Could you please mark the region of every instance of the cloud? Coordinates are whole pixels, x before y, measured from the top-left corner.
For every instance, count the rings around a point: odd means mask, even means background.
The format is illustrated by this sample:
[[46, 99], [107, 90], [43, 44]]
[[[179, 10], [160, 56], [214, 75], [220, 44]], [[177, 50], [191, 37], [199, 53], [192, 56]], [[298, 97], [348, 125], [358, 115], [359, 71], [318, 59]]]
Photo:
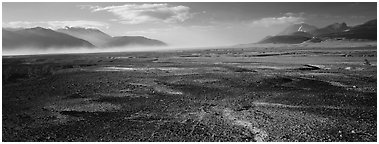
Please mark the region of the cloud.
[[213, 26], [205, 25], [198, 25], [186, 26], [174, 25], [170, 25], [170, 26], [162, 28], [152, 28], [140, 30], [134, 30], [125, 32], [124, 35], [158, 35], [164, 33], [173, 32], [173, 33], [178, 31], [179, 30], [185, 29], [194, 32], [204, 32], [211, 31], [216, 29], [216, 27], [212, 25]]
[[279, 17], [268, 17], [257, 20], [256, 20], [252, 22], [251, 23], [252, 26], [263, 26], [267, 27], [275, 25], [292, 24], [304, 22], [305, 18], [303, 16], [304, 13], [297, 13], [299, 14], [291, 13], [285, 13], [283, 16]]
[[117, 16], [120, 23], [127, 24], [136, 24], [152, 22], [174, 23], [181, 22], [185, 21], [194, 15], [189, 12], [190, 8], [186, 6], [178, 5], [180, 6], [171, 6], [167, 4], [127, 4], [119, 6], [110, 6], [104, 7], [96, 6], [82, 5], [78, 7], [85, 8], [92, 10], [92, 12], [97, 12], [104, 11], [109, 12]]
[[109, 27], [109, 24], [102, 22], [94, 21], [79, 20], [75, 21], [36, 21], [32, 22], [28, 21], [15, 21], [3, 23], [3, 27], [9, 27], [16, 28], [20, 27], [25, 28], [37, 27], [38, 26], [45, 27], [49, 28], [54, 29], [62, 28], [66, 26], [72, 27], [76, 27], [95, 28], [100, 29]]

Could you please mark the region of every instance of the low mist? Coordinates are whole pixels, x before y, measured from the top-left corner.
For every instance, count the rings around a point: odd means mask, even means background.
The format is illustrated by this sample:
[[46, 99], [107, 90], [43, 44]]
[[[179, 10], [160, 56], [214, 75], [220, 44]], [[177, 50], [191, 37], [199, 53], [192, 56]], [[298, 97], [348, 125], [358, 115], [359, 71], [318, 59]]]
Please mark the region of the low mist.
[[[51, 47], [46, 49], [34, 48], [27, 47], [23, 48], [15, 48], [11, 49], [3, 48], [2, 51], [2, 55], [4, 56], [17, 55], [32, 55], [51, 54], [66, 54], [87, 53], [92, 53], [113, 52], [155, 52], [162, 51], [183, 50], [200, 49], [213, 48], [211, 47], [204, 47], [182, 46], [164, 46], [166, 47], [158, 46], [126, 46], [128, 47], [123, 46], [125, 47], [98, 48], [76, 47], [57, 47], [59, 48]], [[219, 46], [212, 46], [215, 47], [221, 47]]]

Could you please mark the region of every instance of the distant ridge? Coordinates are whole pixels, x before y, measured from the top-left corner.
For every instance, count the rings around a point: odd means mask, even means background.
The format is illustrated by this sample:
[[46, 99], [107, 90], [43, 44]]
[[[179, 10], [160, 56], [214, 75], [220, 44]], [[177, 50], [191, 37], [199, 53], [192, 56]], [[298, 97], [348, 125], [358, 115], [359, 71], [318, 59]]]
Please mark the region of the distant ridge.
[[79, 47], [85, 47], [90, 48], [97, 47], [101, 48], [114, 47], [143, 46], [167, 46], [167, 44], [161, 41], [140, 36], [125, 36], [113, 37], [97, 29], [90, 28], [72, 27], [66, 27], [55, 31], [50, 29], [39, 27], [33, 28], [2, 28], [2, 36], [3, 43], [2, 47], [5, 49], [28, 48], [40, 49], [55, 48], [66, 47], [64, 48]]
[[97, 29], [88, 28], [72, 27], [66, 27], [62, 29], [58, 29], [55, 31], [67, 34], [78, 38], [83, 39], [93, 44], [97, 47], [101, 47], [105, 46], [106, 43], [112, 39], [113, 38], [109, 35]]
[[377, 20], [372, 20], [363, 24], [352, 27], [341, 32], [338, 32], [320, 35], [320, 37], [327, 38], [336, 38], [355, 39], [362, 39], [373, 40], [377, 40]]
[[139, 36], [121, 36], [119, 37], [114, 37], [107, 43], [106, 44], [107, 47], [117, 47], [129, 45], [136, 45], [153, 46], [166, 46], [167, 44], [158, 40], [150, 39], [145, 37]]
[[113, 47], [130, 46], [134, 45], [145, 46], [166, 46], [167, 44], [161, 41], [147, 38], [146, 37], [138, 36], [125, 36], [113, 37], [97, 29], [86, 28], [74, 27], [67, 27], [63, 29], [59, 29], [56, 31], [60, 32], [79, 38], [86, 40], [98, 47]]
[[280, 36], [275, 36], [262, 40], [259, 42], [258, 43], [262, 44], [266, 43], [281, 44], [294, 44], [301, 43], [305, 41], [309, 40], [312, 38], [302, 36], [292, 35], [278, 35]]
[[46, 29], [41, 27], [36, 27], [34, 28], [14, 30], [13, 31], [7, 30], [3, 28], [2, 31], [2, 41], [3, 39], [2, 47], [6, 49], [9, 48], [19, 48], [17, 47], [35, 48], [44, 49], [52, 47], [68, 47], [66, 48], [75, 47], [87, 47], [89, 48], [96, 47], [87, 41], [62, 33], [57, 32], [50, 29]]
[[316, 35], [314, 36], [318, 36], [326, 34], [335, 33], [342, 32], [348, 29], [349, 29], [349, 28], [346, 23], [342, 22], [344, 23], [335, 23], [327, 26], [323, 28], [317, 29], [311, 32], [311, 34]]
[[302, 24], [295, 24], [290, 26], [286, 28], [281, 32], [277, 35], [290, 35], [297, 32], [303, 32], [308, 33], [316, 30], [319, 29], [315, 26], [304, 23], [300, 23]]
[[324, 40], [331, 39], [354, 39], [373, 40], [377, 40], [377, 33], [376, 35], [377, 27], [377, 20], [375, 19], [353, 27], [349, 27], [346, 23], [335, 23], [319, 29], [311, 25], [307, 24], [298, 24], [292, 25], [286, 28], [276, 36], [268, 36], [256, 43], [262, 44], [267, 43], [272, 43], [276, 44], [280, 43], [285, 44], [293, 44], [306, 42], [320, 42]]

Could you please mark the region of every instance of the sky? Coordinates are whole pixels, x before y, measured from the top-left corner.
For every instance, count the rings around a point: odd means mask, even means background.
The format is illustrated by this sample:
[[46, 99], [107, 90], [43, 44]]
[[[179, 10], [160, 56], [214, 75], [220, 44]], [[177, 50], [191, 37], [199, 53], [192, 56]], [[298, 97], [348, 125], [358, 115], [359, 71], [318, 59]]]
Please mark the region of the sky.
[[213, 46], [230, 45], [250, 43], [256, 42], [269, 35], [275, 35], [290, 25], [300, 23], [305, 23], [313, 25], [320, 28], [338, 22], [345, 22], [350, 26], [361, 24], [369, 20], [376, 19], [377, 15], [377, 3], [344, 3], [340, 2], [336, 3], [325, 2], [313, 3], [302, 3], [290, 2], [284, 3], [274, 2], [266, 3], [250, 2], [246, 3], [218, 2], [210, 2], [206, 3], [202, 2], [156, 3], [127, 3], [123, 2], [115, 3], [108, 3], [104, 2], [96, 3], [88, 2], [84, 3], [68, 2], [38, 3], [2, 2], [2, 27], [26, 27], [26, 28], [39, 26], [47, 28], [56, 29], [68, 26], [96, 28], [112, 36], [143, 36], [163, 41], [172, 46]]

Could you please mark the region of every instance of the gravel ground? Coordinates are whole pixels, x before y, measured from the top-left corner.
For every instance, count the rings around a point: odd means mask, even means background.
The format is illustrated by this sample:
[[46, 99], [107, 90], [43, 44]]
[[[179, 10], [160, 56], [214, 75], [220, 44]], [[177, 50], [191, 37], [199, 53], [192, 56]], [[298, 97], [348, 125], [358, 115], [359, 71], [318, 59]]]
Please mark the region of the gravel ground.
[[16, 141], [21, 142], [38, 141], [108, 141], [128, 142], [137, 141], [172, 141], [176, 142], [189, 141], [195, 142], [200, 141], [229, 141], [240, 142], [249, 141], [262, 142], [266, 141], [281, 142], [336, 142], [347, 141], [372, 142], [377, 141], [377, 92], [376, 47], [324, 48], [299, 47], [283, 48], [277, 47], [186, 51], [149, 53], [112, 53], [26, 56], [3, 57], [2, 140], [6, 142]]

